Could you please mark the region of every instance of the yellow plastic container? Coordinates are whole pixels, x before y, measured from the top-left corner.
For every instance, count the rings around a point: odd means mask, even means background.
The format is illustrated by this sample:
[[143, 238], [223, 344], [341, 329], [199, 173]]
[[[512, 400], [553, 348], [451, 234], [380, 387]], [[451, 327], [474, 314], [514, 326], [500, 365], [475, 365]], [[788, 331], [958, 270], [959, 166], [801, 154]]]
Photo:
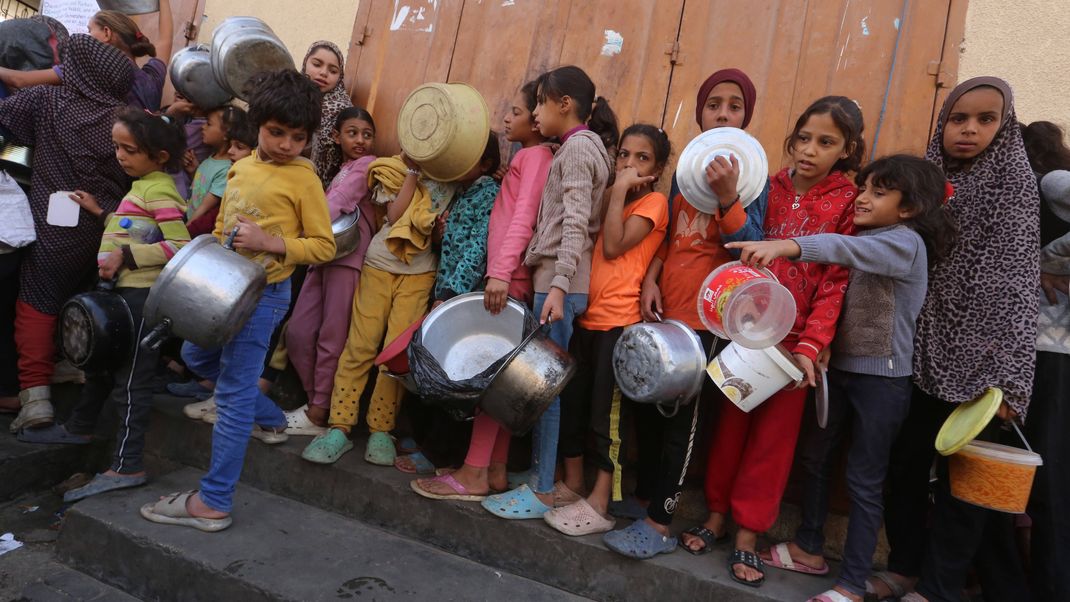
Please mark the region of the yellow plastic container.
[[405, 153], [419, 164], [427, 176], [440, 181], [454, 181], [465, 175], [479, 162], [487, 143], [490, 130], [490, 117], [486, 102], [477, 90], [467, 84], [459, 83], [430, 83], [418, 87], [406, 99], [400, 111], [397, 121], [398, 138]]

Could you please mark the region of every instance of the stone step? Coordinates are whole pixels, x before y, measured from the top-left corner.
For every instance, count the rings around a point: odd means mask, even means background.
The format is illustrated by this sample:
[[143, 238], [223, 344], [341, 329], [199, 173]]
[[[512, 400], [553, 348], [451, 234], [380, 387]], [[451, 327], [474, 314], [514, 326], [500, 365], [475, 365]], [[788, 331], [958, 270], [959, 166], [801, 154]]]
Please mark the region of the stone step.
[[57, 556], [71, 567], [143, 599], [176, 600], [380, 600], [384, 599], [443, 600], [580, 600], [574, 595], [522, 577], [486, 567], [427, 545], [303, 504], [240, 484], [236, 493], [235, 522], [227, 531], [206, 534], [190, 528], [161, 525], [144, 520], [138, 512], [141, 505], [171, 492], [189, 489], [200, 478], [200, 472], [187, 467], [161, 477], [145, 488], [102, 495], [82, 501], [68, 512], [57, 546]]
[[[252, 486], [421, 541], [471, 560], [588, 597], [605, 600], [688, 599], [747, 601], [805, 599], [834, 585], [832, 577], [813, 577], [769, 569], [762, 588], [747, 587], [731, 581], [726, 568], [729, 545], [702, 556], [693, 556], [681, 550], [646, 561], [636, 561], [619, 556], [604, 547], [599, 536], [572, 538], [561, 535], [540, 520], [508, 521], [494, 517], [474, 503], [430, 501], [410, 491], [411, 477], [391, 468], [372, 466], [361, 459], [365, 441], [357, 440], [355, 449], [332, 466], [316, 466], [299, 458], [310, 437], [294, 437], [285, 444], [270, 447], [254, 440], [249, 445], [242, 481]], [[160, 471], [177, 463], [204, 469], [209, 461], [211, 428], [206, 424], [184, 418], [180, 412], [181, 403], [158, 398], [158, 407], [148, 439], [150, 455]], [[193, 478], [183, 487], [192, 489], [196, 482]], [[688, 526], [682, 520], [675, 530]]]
[[21, 602], [137, 602], [137, 598], [60, 563], [47, 552], [21, 548], [3, 556], [0, 560], [0, 592], [17, 589], [17, 597], [7, 598]]
[[0, 501], [8, 500], [27, 492], [47, 488], [67, 478], [83, 466], [87, 446], [30, 444], [19, 442], [14, 435], [8, 434], [8, 428], [13, 416], [0, 416]]

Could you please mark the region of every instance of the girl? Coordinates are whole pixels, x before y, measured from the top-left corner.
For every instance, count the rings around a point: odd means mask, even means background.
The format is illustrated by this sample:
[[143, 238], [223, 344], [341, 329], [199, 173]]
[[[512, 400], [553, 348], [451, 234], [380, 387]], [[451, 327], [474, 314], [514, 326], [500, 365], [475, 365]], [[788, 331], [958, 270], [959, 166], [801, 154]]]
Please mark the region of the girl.
[[[612, 164], [602, 140], [617, 138], [616, 118], [605, 99], [596, 95], [594, 84], [584, 71], [574, 66], [565, 66], [543, 74], [538, 79], [537, 103], [533, 116], [542, 135], [547, 138], [558, 137], [562, 145], [555, 155], [542, 197], [535, 231], [523, 262], [532, 269], [535, 311], [542, 323], [551, 322], [550, 337], [563, 348], [568, 348], [574, 318], [586, 311], [594, 237], [600, 228], [601, 202]], [[539, 518], [555, 504], [555, 488], [560, 500], [570, 503], [579, 498], [554, 485], [561, 405], [556, 399], [540, 418], [533, 432], [533, 468], [529, 483], [504, 494], [489, 497], [482, 503], [485, 509], [504, 518]]]
[[[116, 282], [116, 292], [124, 298], [132, 316], [138, 341], [144, 333], [143, 307], [151, 286], [164, 265], [190, 238], [182, 220], [185, 204], [165, 170], [180, 166], [185, 146], [184, 131], [169, 118], [153, 116], [137, 109], [128, 109], [120, 115], [112, 129], [115, 158], [126, 174], [137, 179], [114, 213], [107, 215], [93, 194], [79, 190], [70, 196], [87, 212], [107, 222], [97, 257], [100, 280]], [[138, 486], [148, 481], [143, 462], [144, 442], [152, 406], [153, 384], [159, 353], [135, 344], [129, 357], [111, 371], [91, 375], [78, 404], [65, 425], [23, 432], [22, 440], [44, 443], [89, 443], [105, 400], [101, 393], [111, 387], [110, 397], [121, 417], [111, 469], [94, 477], [87, 485], [65, 492], [63, 501], [70, 502], [107, 491]], [[160, 229], [163, 240], [148, 244], [133, 238], [124, 224], [129, 221]]]
[[35, 147], [30, 197], [37, 242], [23, 252], [14, 333], [18, 344], [21, 412], [11, 426], [12, 433], [23, 427], [46, 426], [53, 420], [49, 381], [54, 369], [54, 326], [60, 307], [75, 291], [91, 269], [104, 225], [87, 211], [79, 216], [79, 225], [71, 228], [50, 225], [46, 219], [51, 192], [81, 188], [95, 196], [105, 215], [115, 210], [131, 181], [116, 160], [110, 134], [116, 109], [122, 106], [133, 79], [134, 65], [120, 51], [85, 34], [71, 36], [63, 61], [69, 75], [61, 86], [41, 86], [22, 91], [0, 102], [0, 126], [10, 131], [12, 142]]
[[252, 154], [257, 145], [257, 129], [244, 111], [232, 113], [233, 120], [227, 124], [227, 138], [229, 142], [227, 154], [232, 163], [236, 163]]
[[793, 542], [779, 544], [762, 556], [764, 562], [778, 568], [809, 574], [825, 574], [829, 569], [823, 558], [825, 517], [828, 509], [828, 482], [837, 460], [831, 455], [848, 430], [852, 433], [846, 478], [852, 503], [840, 578], [834, 589], [812, 598], [819, 602], [862, 602], [881, 524], [883, 488], [891, 446], [909, 410], [911, 364], [915, 323], [926, 293], [928, 264], [941, 260], [954, 241], [954, 228], [944, 207], [946, 182], [940, 170], [921, 158], [895, 154], [866, 166], [855, 178], [860, 190], [855, 200], [853, 224], [861, 230], [858, 237], [824, 234], [768, 242], [729, 243], [729, 247], [742, 249], [741, 261], [762, 268], [779, 258], [839, 265], [852, 268], [841, 319], [832, 348], [831, 369], [828, 374], [829, 412], [827, 429], [804, 428], [799, 450], [806, 475], [802, 522]]
[[343, 80], [344, 60], [341, 50], [331, 41], [322, 40], [311, 44], [303, 62], [302, 72], [314, 82], [324, 96], [321, 105], [322, 119], [321, 124], [309, 146], [311, 157], [325, 189], [329, 187], [343, 160], [344, 153], [334, 141], [333, 132], [339, 113], [352, 106], [350, 95], [346, 92]]
[[[567, 481], [583, 483], [583, 459], [588, 423], [595, 434], [597, 477], [589, 496], [566, 506], [549, 510], [543, 515], [546, 522], [562, 533], [574, 536], [609, 531], [616, 522], [606, 515], [609, 499], [620, 500], [622, 438], [620, 428], [624, 415], [630, 413], [630, 402], [623, 400], [613, 377], [612, 355], [614, 347], [625, 326], [641, 321], [638, 302], [642, 278], [651, 259], [664, 238], [667, 222], [667, 200], [663, 194], [653, 192], [653, 184], [661, 174], [670, 154], [670, 142], [662, 130], [646, 124], [636, 124], [626, 129], [620, 142], [616, 163], [617, 171], [605, 216], [604, 226], [593, 250], [589, 308], [579, 319], [569, 350], [579, 363], [577, 373], [562, 395], [561, 453], [564, 457]], [[623, 543], [619, 533], [608, 535], [605, 543], [612, 548]], [[666, 551], [674, 549], [676, 544], [673, 540]]]
[[[134, 20], [122, 13], [110, 10], [99, 11], [88, 22], [88, 32], [90, 36], [121, 51], [135, 69], [133, 85], [126, 94], [126, 102], [131, 106], [155, 112], [159, 110], [167, 71], [167, 62], [170, 57], [173, 44], [173, 19], [168, 0], [161, 0], [159, 4], [158, 23], [158, 44], [154, 45], [141, 31]], [[11, 87], [22, 88], [38, 85], [59, 85], [67, 73], [67, 66], [62, 64], [50, 69], [31, 71], [18, 71], [0, 68], [0, 81]], [[152, 57], [138, 69], [135, 59], [146, 56]]]
[[346, 160], [326, 192], [332, 222], [343, 214], [359, 211], [360, 243], [355, 251], [330, 263], [310, 269], [303, 285], [286, 333], [290, 359], [308, 396], [308, 405], [287, 413], [287, 433], [293, 435], [320, 435], [327, 425], [335, 371], [349, 328], [353, 299], [358, 286], [365, 253], [375, 228], [375, 214], [370, 202], [367, 174], [369, 165], [375, 160], [373, 149], [375, 126], [371, 115], [363, 108], [349, 107], [339, 113], [332, 131], [332, 138]]
[[[522, 262], [522, 254], [530, 241], [538, 213], [541, 196], [554, 157], [532, 117], [536, 105], [537, 81], [532, 81], [521, 87], [504, 119], [504, 131], [508, 141], [520, 143], [524, 147], [513, 156], [492, 209], [488, 229], [486, 282], [484, 292], [485, 308], [495, 315], [504, 309], [508, 296], [529, 304], [532, 294], [529, 269]], [[462, 490], [470, 494], [484, 495], [492, 489], [501, 491], [506, 488], [506, 463], [511, 435], [487, 414], [478, 414], [473, 421], [471, 441], [464, 464], [450, 475], [417, 481], [413, 486], [419, 494], [436, 499], [448, 499]], [[409, 456], [413, 471], [433, 469], [425, 459], [423, 466], [418, 466], [420, 452]]]
[[[946, 457], [938, 457], [935, 507], [929, 527], [920, 519], [928, 511], [929, 483], [936, 432], [956, 405], [976, 398], [991, 386], [1002, 390], [1004, 403], [998, 414], [1002, 420], [1025, 419], [1033, 383], [1037, 331], [1039, 266], [1039, 196], [1014, 112], [1012, 91], [1006, 81], [991, 77], [969, 79], [955, 88], [944, 103], [926, 158], [942, 169], [956, 191], [948, 207], [959, 228], [959, 238], [946, 258], [934, 265], [929, 277], [929, 290], [918, 321], [914, 360], [915, 389], [909, 414], [893, 450], [885, 517], [891, 550], [887, 570], [871, 584], [879, 596], [898, 595], [918, 576], [917, 593], [903, 599], [957, 600], [974, 562], [987, 600], [1012, 600], [1025, 595], [1024, 571], [1013, 543], [1013, 516], [983, 509], [954, 499], [949, 492]], [[994, 420], [979, 439], [990, 440], [1000, 433], [1000, 421]]]
[[[782, 259], [772, 263], [770, 269], [793, 294], [799, 312], [791, 332], [782, 344], [791, 352], [807, 379], [798, 387], [784, 389], [747, 414], [724, 398], [708, 459], [705, 489], [710, 516], [703, 526], [717, 539], [725, 535], [729, 510], [739, 527], [728, 563], [730, 577], [743, 584], [758, 587], [764, 580], [763, 564], [755, 549], [757, 535], [773, 526], [788, 476], [806, 397], [805, 384], [815, 385], [814, 360], [833, 338], [847, 279], [846, 268], [809, 263], [794, 265]], [[821, 233], [853, 234], [852, 214], [856, 187], [843, 173], [858, 170], [864, 153], [863, 120], [858, 106], [848, 98], [832, 95], [813, 102], [799, 118], [784, 147], [794, 166], [781, 171], [773, 179], [765, 223], [765, 238], [776, 240]]]
[[[187, 221], [190, 225], [191, 236], [209, 233], [214, 230], [215, 218], [218, 214], [219, 204], [227, 185], [227, 174], [232, 164], [228, 154], [230, 142], [226, 135], [228, 123], [234, 119], [233, 114], [243, 111], [234, 107], [222, 107], [208, 113], [202, 129], [202, 141], [212, 148], [212, 155], [204, 160], [198, 162], [192, 151], [187, 151], [185, 158], [185, 168], [192, 176], [191, 192], [187, 212]], [[194, 228], [193, 224], [203, 217], [207, 218], [200, 227]]]

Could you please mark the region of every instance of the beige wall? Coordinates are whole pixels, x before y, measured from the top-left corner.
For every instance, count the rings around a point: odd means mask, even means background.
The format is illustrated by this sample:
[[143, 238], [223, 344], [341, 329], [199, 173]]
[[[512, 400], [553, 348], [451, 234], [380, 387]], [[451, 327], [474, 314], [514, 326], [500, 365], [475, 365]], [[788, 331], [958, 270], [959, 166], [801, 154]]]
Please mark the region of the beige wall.
[[981, 74], [999, 76], [1010, 82], [1015, 92], [1018, 119], [1026, 123], [1037, 120], [1055, 121], [1070, 132], [1070, 45], [1066, 37], [1070, 29], [1070, 4], [1065, 0], [969, 0], [964, 40], [959, 71], [959, 82]]
[[296, 63], [300, 61], [311, 44], [318, 40], [325, 39], [334, 42], [347, 54], [359, 0], [206, 0], [204, 12], [205, 18], [198, 37], [200, 42], [210, 43], [212, 31], [225, 18], [231, 16], [255, 16], [265, 21], [288, 48]]

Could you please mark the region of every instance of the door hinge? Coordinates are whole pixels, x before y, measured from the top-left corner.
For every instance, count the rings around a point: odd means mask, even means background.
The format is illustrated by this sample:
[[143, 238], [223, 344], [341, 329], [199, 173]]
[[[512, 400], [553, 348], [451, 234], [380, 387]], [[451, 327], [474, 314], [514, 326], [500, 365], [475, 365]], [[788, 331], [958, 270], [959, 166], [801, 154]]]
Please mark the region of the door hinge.
[[671, 44], [666, 44], [664, 53], [670, 57], [670, 63], [674, 65], [684, 64], [682, 63], [686, 55], [681, 54], [681, 48], [678, 40], [674, 40]]
[[354, 45], [360, 46], [364, 45], [366, 38], [372, 34], [372, 27], [364, 26], [358, 38], [356, 38], [353, 42]]
[[935, 84], [937, 88], [942, 88], [949, 87], [955, 83], [956, 75], [944, 70], [942, 61], [929, 61], [926, 71], [928, 75], [935, 77]]
[[199, 27], [191, 21], [187, 21], [183, 28], [183, 34], [186, 40], [191, 41], [196, 40], [199, 32]]

